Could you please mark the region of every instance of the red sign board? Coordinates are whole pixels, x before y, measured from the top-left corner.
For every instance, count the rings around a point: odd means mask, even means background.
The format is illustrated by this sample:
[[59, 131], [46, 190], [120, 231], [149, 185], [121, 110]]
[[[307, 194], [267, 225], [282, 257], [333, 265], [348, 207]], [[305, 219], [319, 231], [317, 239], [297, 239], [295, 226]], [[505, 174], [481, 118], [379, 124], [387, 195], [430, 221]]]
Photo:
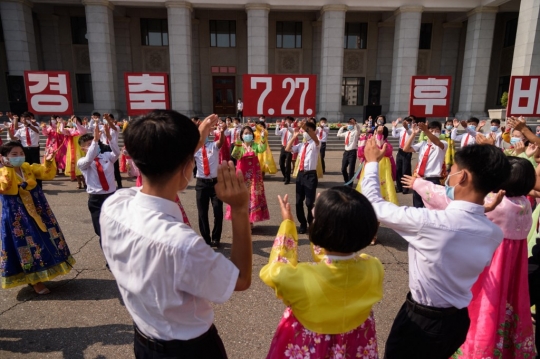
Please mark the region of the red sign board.
[[536, 117], [540, 116], [540, 76], [512, 76], [510, 82], [509, 95], [507, 109], [507, 116], [517, 116]]
[[141, 115], [153, 110], [160, 109], [170, 109], [168, 78], [168, 73], [124, 73], [125, 83], [127, 111], [129, 116]]
[[243, 116], [257, 116], [261, 115], [277, 117], [291, 116], [295, 117], [308, 116], [314, 116], [316, 108], [316, 75], [243, 75], [243, 101], [244, 105], [243, 112]]
[[71, 86], [69, 72], [65, 71], [25, 71], [24, 74], [27, 99], [29, 111], [38, 115], [46, 114], [69, 115], [73, 115], [73, 107], [71, 91]]
[[447, 117], [449, 114], [451, 87], [452, 76], [412, 76], [411, 83], [409, 113], [417, 117]]

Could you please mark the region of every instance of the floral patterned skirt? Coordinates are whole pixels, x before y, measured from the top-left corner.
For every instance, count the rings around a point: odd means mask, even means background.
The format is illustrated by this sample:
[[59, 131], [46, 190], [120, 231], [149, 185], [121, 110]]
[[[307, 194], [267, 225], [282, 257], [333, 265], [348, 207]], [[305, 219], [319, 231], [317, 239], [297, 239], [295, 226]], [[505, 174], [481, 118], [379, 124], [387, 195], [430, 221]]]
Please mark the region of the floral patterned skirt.
[[315, 333], [303, 327], [301, 323], [296, 319], [291, 309], [287, 307], [279, 324], [271, 344], [267, 359], [279, 359], [283, 358], [300, 359], [315, 359], [322, 358], [340, 359], [351, 358], [374, 359], [378, 358], [378, 352], [376, 336], [375, 321], [372, 313], [362, 325], [355, 329], [346, 333], [330, 335]]
[[471, 323], [465, 343], [458, 350], [452, 358], [483, 359], [493, 359], [534, 358], [534, 341], [529, 298], [527, 244], [526, 239], [518, 240], [504, 239], [493, 255], [491, 265], [484, 270], [472, 288], [473, 298], [468, 308]]
[[0, 200], [2, 204], [1, 229], [0, 281], [2, 288], [7, 288], [47, 281], [52, 279], [59, 275], [67, 274], [71, 269], [75, 261], [71, 255], [60, 227], [41, 189], [37, 187], [30, 191], [36, 209], [47, 229], [46, 233], [40, 230], [34, 219], [28, 213], [19, 195], [0, 195]]

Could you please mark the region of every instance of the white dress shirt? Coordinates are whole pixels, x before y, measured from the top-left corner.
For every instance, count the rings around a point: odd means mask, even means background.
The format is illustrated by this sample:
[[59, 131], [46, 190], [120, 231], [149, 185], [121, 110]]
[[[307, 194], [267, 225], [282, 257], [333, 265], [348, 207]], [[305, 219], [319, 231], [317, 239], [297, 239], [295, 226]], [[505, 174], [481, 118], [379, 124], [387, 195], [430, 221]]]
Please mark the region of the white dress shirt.
[[442, 171], [442, 167], [445, 162], [445, 157], [448, 146], [447, 142], [441, 140], [443, 146], [443, 150], [440, 147], [426, 141], [423, 141], [412, 146], [415, 152], [419, 154], [418, 157], [418, 163], [415, 171], [419, 171], [420, 166], [424, 157], [424, 155], [427, 150], [429, 145], [431, 145], [423, 178], [434, 177], [441, 177]]
[[502, 131], [499, 131], [495, 132], [495, 141], [494, 145], [499, 148], [504, 148], [503, 144]]
[[[116, 191], [116, 184], [114, 174], [114, 164], [118, 159], [120, 154], [120, 150], [116, 141], [113, 137], [110, 142], [111, 152], [100, 153], [100, 149], [97, 142], [93, 141], [88, 149], [86, 156], [79, 159], [77, 163], [78, 166], [85, 179], [87, 186], [87, 193], [92, 194], [108, 194]], [[102, 167], [109, 187], [107, 191], [103, 189], [99, 179], [97, 168], [94, 160], [97, 156]]]
[[462, 134], [458, 134], [457, 132], [457, 128], [454, 128], [451, 133], [451, 139], [455, 141], [461, 141], [461, 147], [463, 147], [466, 145], [471, 145], [476, 143], [476, 136], [477, 132], [473, 130], [471, 130], [467, 128], [465, 130], [466, 132]]
[[318, 157], [320, 148], [320, 141], [318, 147], [315, 142], [310, 138], [307, 142], [303, 142], [296, 145], [292, 146], [292, 153], [298, 153], [297, 161], [301, 160], [302, 153], [304, 149], [304, 146], [308, 146], [306, 150], [304, 161], [304, 171], [309, 171], [316, 170], [318, 161]]
[[[279, 128], [278, 124], [277, 126], [276, 124], [275, 134], [276, 136], [280, 136], [280, 141], [281, 145], [285, 147], [292, 137], [294, 133], [292, 127], [283, 128]], [[285, 139], [285, 135], [287, 135], [286, 141]]]
[[242, 127], [242, 125], [235, 126], [233, 125], [234, 126], [230, 128], [229, 131], [230, 144], [233, 145], [236, 141], [236, 135], [241, 133]]
[[[39, 142], [40, 136], [39, 132], [34, 132], [31, 128], [24, 126], [23, 127], [19, 127], [19, 129], [14, 133], [14, 137], [18, 138], [20, 141], [23, 147], [39, 147]], [[27, 141], [26, 132], [27, 128], [31, 142], [31, 145], [29, 146]], [[38, 126], [33, 125], [35, 128], [36, 126], [38, 131], [40, 130]]]
[[[316, 134], [319, 139], [319, 141], [324, 143], [327, 142], [327, 138], [330, 130], [326, 125], [324, 128], [319, 126], [319, 127], [316, 128]], [[322, 138], [321, 135], [321, 131], [322, 133]]]
[[[359, 127], [357, 124], [353, 129], [352, 131], [347, 130], [345, 133], [346, 127], [344, 126], [340, 128], [337, 134], [338, 137], [345, 138], [345, 151], [355, 150], [358, 149], [358, 139], [360, 134]], [[348, 140], [348, 145], [347, 142], [347, 138]]]
[[503, 240], [503, 231], [485, 216], [483, 206], [464, 201], [452, 201], [445, 210], [431, 210], [424, 208], [400, 207], [381, 198], [380, 189], [378, 163], [370, 162], [363, 167], [365, 172], [362, 184], [362, 192], [372, 204], [381, 224], [393, 229], [409, 243], [408, 251], [409, 257], [409, 287], [414, 300], [423, 305], [441, 308], [454, 307], [460, 309], [468, 306], [472, 298], [471, 288], [483, 270], [490, 262], [494, 252]]
[[408, 138], [412, 135], [412, 131], [411, 129], [405, 130], [404, 126], [399, 128], [393, 127], [392, 130], [392, 137], [397, 138], [399, 138], [399, 148], [403, 150], [403, 148], [407, 142]]
[[202, 148], [197, 151], [194, 156], [197, 168], [196, 178], [210, 179], [217, 178], [218, 165], [219, 159], [219, 149], [216, 141], [207, 141], [205, 144], [206, 152], [208, 160], [210, 172], [210, 176], [205, 176], [204, 171]]
[[[10, 135], [9, 130], [13, 125], [14, 127], [14, 123], [9, 121], [4, 123], [4, 127], [6, 131], [6, 137], [8, 141], [12, 141], [13, 139]], [[20, 129], [24, 127], [24, 125], [22, 125], [19, 121], [18, 128], [19, 129]], [[17, 129], [13, 129], [14, 135], [15, 137], [15, 132], [17, 132]]]
[[187, 340], [195, 338], [206, 332], [213, 323], [214, 315], [210, 302], [223, 303], [230, 298], [237, 282], [239, 271], [232, 262], [210, 248], [194, 230], [183, 223], [182, 214], [177, 204], [171, 201], [139, 192], [138, 188], [121, 189], [105, 201], [100, 215], [101, 234], [103, 250], [111, 271], [116, 280], [125, 305], [139, 329], [146, 335], [154, 339], [169, 340]]
[[243, 101], [242, 103], [241, 101], [237, 103], [237, 110], [239, 111], [243, 111]]

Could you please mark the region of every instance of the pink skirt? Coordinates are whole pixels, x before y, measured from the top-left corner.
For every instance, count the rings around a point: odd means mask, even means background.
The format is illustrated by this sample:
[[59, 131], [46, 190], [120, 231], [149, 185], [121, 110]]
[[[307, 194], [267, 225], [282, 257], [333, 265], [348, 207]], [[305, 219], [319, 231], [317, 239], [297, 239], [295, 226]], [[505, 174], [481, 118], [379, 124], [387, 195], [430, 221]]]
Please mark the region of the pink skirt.
[[267, 359], [296, 358], [301, 359], [308, 358], [312, 359], [323, 358], [351, 358], [374, 359], [378, 358], [378, 351], [376, 335], [375, 321], [372, 313], [362, 325], [346, 333], [329, 335], [315, 333], [305, 328], [295, 317], [291, 309], [287, 307], [279, 324], [271, 344]]
[[[237, 161], [237, 169], [242, 171], [246, 185], [250, 191], [249, 212], [249, 217], [250, 223], [260, 222], [270, 219], [265, 193], [264, 184], [258, 158], [256, 154], [252, 152], [247, 152], [241, 159]], [[227, 205], [225, 219], [231, 220], [231, 209], [229, 205]]]
[[529, 294], [528, 279], [527, 240], [516, 240], [504, 239], [493, 255], [491, 265], [484, 270], [472, 288], [473, 298], [468, 308], [471, 323], [465, 343], [458, 350], [452, 358], [482, 359], [487, 358], [502, 358], [506, 359], [519, 358], [533, 358], [535, 353]]

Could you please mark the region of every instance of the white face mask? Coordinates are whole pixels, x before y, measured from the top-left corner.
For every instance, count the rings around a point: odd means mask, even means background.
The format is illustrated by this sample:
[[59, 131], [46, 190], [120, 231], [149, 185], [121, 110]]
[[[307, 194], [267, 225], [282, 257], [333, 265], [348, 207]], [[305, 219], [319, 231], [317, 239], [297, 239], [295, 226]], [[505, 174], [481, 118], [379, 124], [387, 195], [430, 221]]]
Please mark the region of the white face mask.
[[[187, 177], [185, 174], [185, 168], [184, 169], [182, 173], [183, 176], [186, 181], [186, 184], [184, 188], [177, 191], [178, 193], [181, 192], [185, 191], [189, 185], [190, 181], [191, 183], [193, 171], [190, 171], [190, 173]], [[188, 167], [187, 164], [185, 167]]]

